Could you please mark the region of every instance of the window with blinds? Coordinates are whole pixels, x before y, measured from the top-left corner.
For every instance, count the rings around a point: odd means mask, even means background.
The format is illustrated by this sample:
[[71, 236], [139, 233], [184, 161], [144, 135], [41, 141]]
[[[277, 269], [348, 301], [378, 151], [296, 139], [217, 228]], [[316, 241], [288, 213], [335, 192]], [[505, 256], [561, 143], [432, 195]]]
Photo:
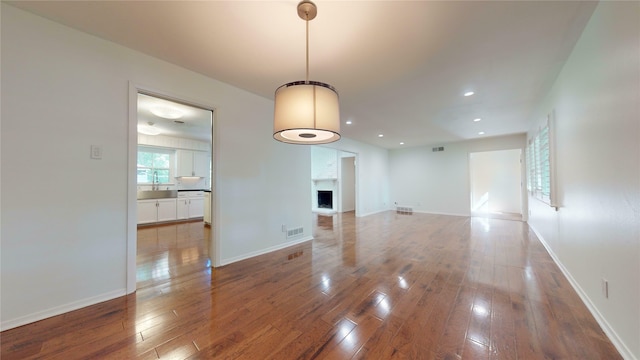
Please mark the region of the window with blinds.
[[544, 127], [540, 130], [536, 136], [528, 141], [526, 152], [527, 168], [527, 188], [531, 195], [552, 206], [554, 206], [552, 199], [552, 160], [550, 125], [548, 120]]

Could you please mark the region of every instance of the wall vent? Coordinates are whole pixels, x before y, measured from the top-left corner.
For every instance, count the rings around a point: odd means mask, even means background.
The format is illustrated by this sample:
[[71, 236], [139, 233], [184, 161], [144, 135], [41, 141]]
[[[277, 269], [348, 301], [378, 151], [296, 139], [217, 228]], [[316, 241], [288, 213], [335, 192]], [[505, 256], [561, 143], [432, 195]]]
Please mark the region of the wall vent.
[[402, 214], [413, 214], [413, 208], [409, 207], [397, 207], [397, 213]]
[[432, 150], [433, 152], [437, 152], [444, 151], [444, 147], [433, 147]]
[[304, 232], [303, 227], [297, 227], [299, 228], [287, 229], [287, 238], [290, 238], [299, 236], [303, 234]]

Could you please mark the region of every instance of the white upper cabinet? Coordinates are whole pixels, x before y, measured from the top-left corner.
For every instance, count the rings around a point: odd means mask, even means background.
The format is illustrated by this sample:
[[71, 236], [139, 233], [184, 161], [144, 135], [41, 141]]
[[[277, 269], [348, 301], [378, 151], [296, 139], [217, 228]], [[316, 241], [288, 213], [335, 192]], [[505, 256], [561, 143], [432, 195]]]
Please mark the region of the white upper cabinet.
[[177, 150], [176, 156], [177, 158], [177, 164], [176, 177], [193, 177], [191, 176], [208, 178], [210, 170], [210, 158], [208, 152], [187, 150]]
[[203, 177], [208, 178], [210, 173], [210, 158], [209, 153], [205, 152], [198, 151], [194, 151], [193, 158], [194, 170], [195, 176]]

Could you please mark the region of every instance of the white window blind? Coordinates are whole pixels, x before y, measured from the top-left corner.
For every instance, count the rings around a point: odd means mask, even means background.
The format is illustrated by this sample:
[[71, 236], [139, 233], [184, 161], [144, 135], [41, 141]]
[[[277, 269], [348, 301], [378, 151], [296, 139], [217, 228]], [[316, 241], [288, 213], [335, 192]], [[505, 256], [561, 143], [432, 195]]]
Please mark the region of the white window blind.
[[526, 152], [527, 166], [527, 188], [531, 195], [536, 198], [553, 207], [557, 207], [555, 200], [554, 185], [553, 159], [554, 155], [552, 130], [552, 119], [550, 115], [545, 124], [535, 136], [528, 141]]

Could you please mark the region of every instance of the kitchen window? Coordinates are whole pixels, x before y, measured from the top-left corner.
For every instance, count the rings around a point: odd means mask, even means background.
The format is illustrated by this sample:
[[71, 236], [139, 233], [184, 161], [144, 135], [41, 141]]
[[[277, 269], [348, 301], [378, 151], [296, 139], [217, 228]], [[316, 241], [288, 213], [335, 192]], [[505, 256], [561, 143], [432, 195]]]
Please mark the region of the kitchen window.
[[151, 184], [155, 183], [162, 184], [171, 184], [173, 163], [175, 158], [175, 151], [173, 150], [162, 149], [147, 147], [138, 147], [137, 164], [137, 184]]

